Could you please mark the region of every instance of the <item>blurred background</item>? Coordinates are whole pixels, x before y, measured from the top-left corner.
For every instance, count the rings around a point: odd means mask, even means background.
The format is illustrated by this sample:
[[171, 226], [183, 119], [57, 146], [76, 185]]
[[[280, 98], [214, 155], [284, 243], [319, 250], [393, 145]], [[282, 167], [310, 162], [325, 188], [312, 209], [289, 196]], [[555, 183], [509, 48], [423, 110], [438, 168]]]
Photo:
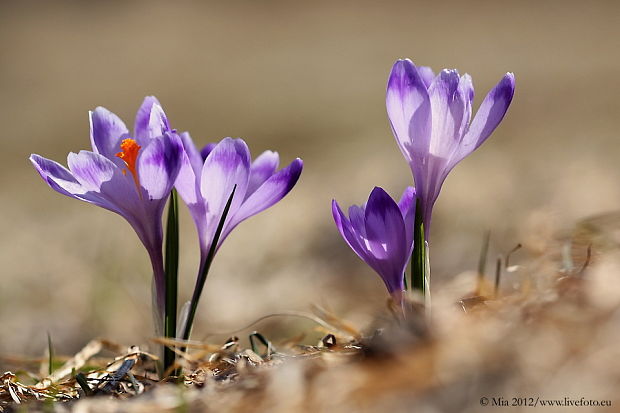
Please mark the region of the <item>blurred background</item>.
[[[385, 85], [392, 63], [403, 56], [438, 70], [447, 66], [472, 75], [476, 89], [476, 106], [507, 70], [515, 73], [517, 89], [507, 117], [486, 144], [452, 171], [435, 208], [432, 235], [433, 289], [465, 270], [476, 269], [483, 231], [492, 230], [491, 257], [551, 227], [566, 228], [582, 217], [618, 209], [620, 201], [618, 132], [620, 103], [619, 4], [614, 1], [589, 2], [560, 0], [507, 2], [240, 1], [218, 2], [59, 2], [0, 2], [0, 114], [2, 120], [0, 246], [1, 273], [0, 294], [0, 355], [42, 355], [48, 331], [59, 353], [72, 354], [94, 336], [127, 344], [145, 344], [152, 335], [149, 260], [133, 231], [122, 218], [102, 209], [61, 196], [43, 183], [27, 159], [33, 152], [65, 163], [67, 152], [89, 148], [88, 110], [100, 105], [114, 111], [130, 125], [144, 95], [157, 95], [175, 128], [189, 131], [200, 145], [229, 136], [245, 138], [255, 156], [268, 148], [279, 152], [284, 165], [299, 155], [306, 163], [299, 185], [280, 204], [238, 226], [220, 250], [208, 279], [194, 331], [197, 339], [214, 332], [231, 332], [266, 314], [322, 305], [362, 327], [385, 307], [386, 292], [378, 277], [348, 249], [335, 228], [329, 207], [332, 197], [344, 205], [364, 202], [374, 185], [383, 186], [396, 198], [413, 178], [392, 137], [384, 106]], [[188, 300], [197, 269], [198, 254], [195, 231], [186, 210], [182, 209], [182, 299]], [[255, 326], [276, 341], [313, 326], [303, 320], [282, 318]]]

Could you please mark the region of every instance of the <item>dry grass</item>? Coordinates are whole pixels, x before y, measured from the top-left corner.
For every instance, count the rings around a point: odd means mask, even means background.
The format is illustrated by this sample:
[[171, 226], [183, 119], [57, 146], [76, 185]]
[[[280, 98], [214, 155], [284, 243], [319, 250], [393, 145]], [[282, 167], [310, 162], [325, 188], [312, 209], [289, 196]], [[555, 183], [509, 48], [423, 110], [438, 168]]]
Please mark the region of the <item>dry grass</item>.
[[[158, 382], [152, 355], [133, 348], [122, 354], [118, 345], [95, 340], [51, 375], [29, 374], [30, 379], [38, 378], [38, 385], [24, 386], [27, 376], [22, 372], [20, 381], [8, 372], [3, 376], [0, 397], [4, 407], [27, 401], [32, 411], [115, 412], [189, 411], [274, 412], [426, 411], [431, 412], [478, 412], [482, 397], [511, 399], [516, 396], [537, 399], [585, 399], [611, 401], [612, 407], [583, 408], [578, 411], [615, 411], [620, 400], [617, 392], [620, 382], [620, 285], [617, 281], [620, 265], [620, 256], [603, 231], [594, 224], [606, 221], [605, 230], [610, 227], [609, 216], [586, 220], [575, 227], [572, 238], [549, 238], [546, 247], [530, 252], [528, 260], [513, 259], [514, 266], [502, 272], [502, 281], [513, 280], [496, 294], [490, 276], [480, 281], [475, 273], [465, 273], [435, 291], [431, 315], [424, 313], [419, 306], [413, 306], [404, 321], [387, 310], [369, 325], [358, 327], [318, 308], [311, 317], [316, 325], [307, 332], [324, 336], [316, 346], [302, 345], [303, 336], [291, 337], [285, 342], [271, 343], [259, 334], [252, 335], [252, 348], [244, 347], [236, 336], [221, 346], [208, 343], [191, 343], [186, 354], [180, 352], [180, 365], [186, 373], [181, 383]], [[94, 395], [87, 396], [75, 379], [75, 371], [82, 371]], [[551, 407], [511, 407], [512, 411], [544, 411]], [[117, 358], [95, 358], [103, 350], [121, 353]], [[583, 255], [581, 244], [590, 245], [591, 255]], [[565, 245], [572, 245], [574, 252], [566, 256]], [[55, 403], [39, 401], [51, 398], [58, 399]], [[156, 340], [171, 345], [179, 343]]]

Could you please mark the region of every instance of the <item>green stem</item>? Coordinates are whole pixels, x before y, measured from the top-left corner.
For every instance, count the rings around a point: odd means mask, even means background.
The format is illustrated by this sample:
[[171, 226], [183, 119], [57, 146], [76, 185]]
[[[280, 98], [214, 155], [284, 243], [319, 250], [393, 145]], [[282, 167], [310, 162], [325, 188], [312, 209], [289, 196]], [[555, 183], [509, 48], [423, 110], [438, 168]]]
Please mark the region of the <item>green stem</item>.
[[184, 329], [182, 336], [183, 340], [189, 340], [190, 335], [200, 297], [214, 257], [217, 250], [217, 245], [223, 229], [237, 186], [235, 185], [228, 199], [219, 222], [208, 252], [207, 256], [199, 274], [192, 297], [186, 323]]
[[[168, 338], [176, 338], [178, 284], [179, 244], [178, 196], [175, 189], [173, 189], [170, 196], [168, 211], [165, 246], [165, 303], [164, 326], [164, 335]], [[164, 345], [164, 362], [163, 371], [165, 371], [175, 363], [175, 354], [173, 350]]]
[[422, 207], [419, 198], [416, 202], [416, 207], [414, 223], [414, 246], [411, 259], [411, 285], [413, 290], [419, 291], [424, 295], [426, 295], [426, 283], [425, 281], [427, 272], [426, 265], [426, 245]]

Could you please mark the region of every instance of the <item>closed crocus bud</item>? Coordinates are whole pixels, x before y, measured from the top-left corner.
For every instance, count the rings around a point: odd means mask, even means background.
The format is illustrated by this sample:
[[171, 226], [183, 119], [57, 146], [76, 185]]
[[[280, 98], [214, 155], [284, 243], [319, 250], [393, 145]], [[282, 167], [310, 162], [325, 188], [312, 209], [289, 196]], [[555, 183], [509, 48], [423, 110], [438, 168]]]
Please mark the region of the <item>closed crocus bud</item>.
[[375, 187], [371, 193], [366, 204], [361, 206], [353, 205], [348, 210], [348, 217], [341, 209], [336, 200], [332, 200], [332, 212], [337, 227], [343, 238], [355, 253], [372, 268], [376, 271], [383, 281], [389, 293], [396, 302], [401, 303], [404, 286], [404, 273], [413, 245], [413, 223], [416, 199], [416, 193], [413, 187], [408, 187], [397, 204], [381, 187]]

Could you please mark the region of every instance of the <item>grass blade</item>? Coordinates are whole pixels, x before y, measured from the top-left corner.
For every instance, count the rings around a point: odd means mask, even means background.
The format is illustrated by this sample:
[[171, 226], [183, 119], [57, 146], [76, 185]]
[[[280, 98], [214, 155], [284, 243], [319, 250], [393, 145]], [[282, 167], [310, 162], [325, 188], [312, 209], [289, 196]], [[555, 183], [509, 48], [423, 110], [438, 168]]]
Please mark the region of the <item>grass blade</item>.
[[51, 336], [49, 332], [47, 332], [48, 350], [48, 374], [51, 376], [53, 372], [53, 360], [54, 354], [52, 341]]
[[80, 387], [81, 387], [84, 392], [86, 396], [91, 396], [93, 393], [93, 391], [89, 385], [87, 380], [84, 374], [80, 372], [76, 375], [75, 376], [76, 381]]
[[197, 280], [191, 301], [183, 334], [182, 339], [189, 340], [190, 335], [198, 304], [212, 262], [216, 252], [218, 243], [229, 211], [233, 200], [237, 185], [235, 184], [222, 213], [207, 256], [201, 272]]

